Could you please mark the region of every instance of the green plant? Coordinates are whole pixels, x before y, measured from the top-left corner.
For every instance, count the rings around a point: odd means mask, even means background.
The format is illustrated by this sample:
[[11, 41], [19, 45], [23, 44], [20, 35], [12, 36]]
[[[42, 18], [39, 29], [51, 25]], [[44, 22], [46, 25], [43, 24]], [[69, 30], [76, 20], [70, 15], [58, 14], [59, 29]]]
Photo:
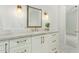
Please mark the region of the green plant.
[[46, 22], [45, 27], [49, 28], [50, 24], [51, 23], [47, 23]]

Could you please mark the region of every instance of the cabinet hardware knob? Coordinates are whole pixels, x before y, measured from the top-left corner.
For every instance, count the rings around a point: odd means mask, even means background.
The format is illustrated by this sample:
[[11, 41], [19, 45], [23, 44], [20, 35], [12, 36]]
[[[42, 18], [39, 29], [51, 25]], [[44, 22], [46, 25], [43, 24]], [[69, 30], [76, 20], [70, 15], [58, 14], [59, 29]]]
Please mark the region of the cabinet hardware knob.
[[58, 53], [58, 51], [53, 52], [56, 53]]
[[24, 40], [25, 42], [27, 41], [25, 40]]
[[28, 51], [26, 50], [25, 48], [24, 52]]
[[53, 51], [57, 49], [55, 48], [53, 49], [51, 50]]
[[51, 35], [53, 36], [57, 35], [55, 34]]
[[55, 40], [51, 42], [53, 42], [53, 43], [57, 41]]
[[19, 41], [16, 42], [19, 43]]

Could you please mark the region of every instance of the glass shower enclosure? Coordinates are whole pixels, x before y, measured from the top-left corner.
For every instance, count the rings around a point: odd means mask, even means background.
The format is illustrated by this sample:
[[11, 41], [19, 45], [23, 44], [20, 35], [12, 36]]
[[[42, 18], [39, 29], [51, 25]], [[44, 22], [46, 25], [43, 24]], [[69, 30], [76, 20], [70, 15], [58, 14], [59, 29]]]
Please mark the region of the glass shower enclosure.
[[68, 5], [70, 6], [66, 6], [66, 44], [67, 48], [66, 46], [66, 52], [79, 52], [79, 38], [78, 40], [79, 34], [78, 35], [79, 31], [79, 6], [75, 5], [77, 6], [73, 5]]

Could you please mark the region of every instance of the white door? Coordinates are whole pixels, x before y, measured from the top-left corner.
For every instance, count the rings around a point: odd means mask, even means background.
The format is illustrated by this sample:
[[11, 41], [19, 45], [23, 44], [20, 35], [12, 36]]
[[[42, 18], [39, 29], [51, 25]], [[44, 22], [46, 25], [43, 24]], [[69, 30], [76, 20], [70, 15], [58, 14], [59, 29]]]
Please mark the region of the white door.
[[36, 36], [32, 37], [32, 53], [40, 53], [41, 51], [41, 36]]

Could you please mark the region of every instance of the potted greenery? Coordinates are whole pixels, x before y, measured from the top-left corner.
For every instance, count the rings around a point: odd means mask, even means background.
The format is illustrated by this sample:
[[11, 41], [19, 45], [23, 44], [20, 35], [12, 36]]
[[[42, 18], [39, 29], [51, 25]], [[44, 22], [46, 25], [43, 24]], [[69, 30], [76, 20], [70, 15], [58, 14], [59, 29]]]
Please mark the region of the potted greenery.
[[45, 26], [45, 30], [48, 30], [49, 32], [50, 23], [46, 23]]

